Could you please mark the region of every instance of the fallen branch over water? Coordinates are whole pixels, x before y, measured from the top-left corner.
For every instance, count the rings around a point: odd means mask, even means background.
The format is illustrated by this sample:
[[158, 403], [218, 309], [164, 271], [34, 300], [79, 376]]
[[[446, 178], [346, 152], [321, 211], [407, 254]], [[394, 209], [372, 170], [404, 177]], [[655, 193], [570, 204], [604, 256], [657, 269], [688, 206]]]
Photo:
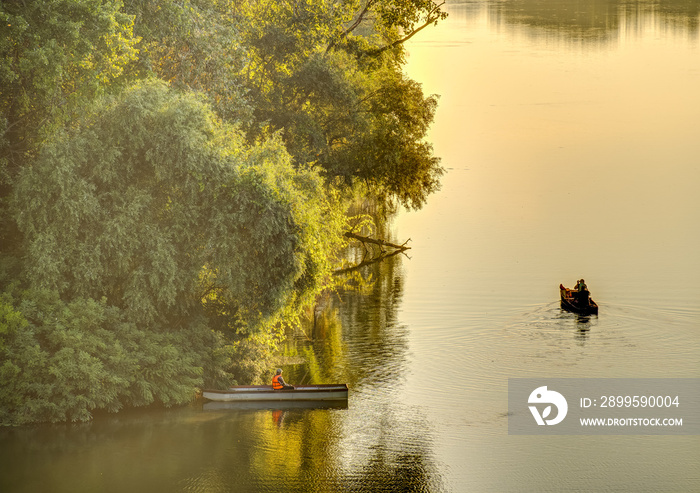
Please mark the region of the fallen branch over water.
[[[396, 255], [400, 253], [404, 253], [411, 248], [407, 244], [410, 238], [400, 245], [381, 239], [377, 239], [361, 235], [351, 232], [347, 232], [343, 234], [345, 237], [359, 241], [364, 244], [367, 253], [366, 245], [369, 244], [378, 245], [380, 248], [380, 255], [367, 259], [363, 259], [359, 264], [334, 271], [333, 275], [340, 275], [352, 272], [368, 265], [380, 262], [385, 259]], [[384, 247], [390, 247], [394, 251], [386, 251]]]
[[398, 250], [398, 249], [390, 253], [386, 252], [382, 253], [378, 256], [368, 260], [364, 260], [358, 264], [353, 266], [333, 271], [333, 275], [341, 275], [349, 273], [360, 269], [363, 267], [376, 263], [380, 262], [387, 258], [392, 257], [400, 253], [404, 253], [404, 250]]
[[411, 240], [410, 238], [405, 242], [401, 245], [389, 242], [382, 239], [376, 239], [366, 236], [360, 235], [351, 232], [347, 232], [343, 234], [346, 237], [357, 240], [363, 243], [367, 243], [379, 245], [382, 251], [384, 246], [388, 246], [395, 249], [403, 251], [411, 248], [405, 245]]

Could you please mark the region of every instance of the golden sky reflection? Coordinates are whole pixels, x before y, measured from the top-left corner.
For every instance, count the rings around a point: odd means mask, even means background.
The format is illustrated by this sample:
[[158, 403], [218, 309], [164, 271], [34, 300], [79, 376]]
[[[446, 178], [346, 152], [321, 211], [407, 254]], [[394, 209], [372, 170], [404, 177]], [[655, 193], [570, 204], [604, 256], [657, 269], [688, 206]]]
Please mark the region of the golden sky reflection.
[[505, 14], [494, 15], [487, 2], [451, 7], [449, 20], [411, 43], [407, 74], [423, 83], [424, 91], [442, 96], [430, 138], [449, 173], [443, 178], [443, 188], [421, 212], [402, 214], [397, 227], [414, 238], [414, 248], [426, 247], [470, 256], [464, 261], [446, 253], [444, 262], [466, 263], [496, 276], [527, 276], [534, 265], [553, 275], [569, 275], [571, 283], [581, 271], [591, 275], [687, 282], [700, 273], [700, 193], [700, 52], [697, 29], [684, 29], [651, 8], [633, 13], [612, 9], [611, 29], [590, 28], [598, 35], [587, 35], [583, 28], [509, 22]]

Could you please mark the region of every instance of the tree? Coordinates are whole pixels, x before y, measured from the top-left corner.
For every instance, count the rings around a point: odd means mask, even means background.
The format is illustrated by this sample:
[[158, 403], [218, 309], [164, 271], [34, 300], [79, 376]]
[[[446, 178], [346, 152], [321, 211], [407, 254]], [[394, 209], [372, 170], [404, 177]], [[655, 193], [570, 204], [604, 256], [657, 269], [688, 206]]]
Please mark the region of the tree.
[[385, 44], [372, 49], [370, 53], [375, 56], [387, 50], [401, 45], [425, 28], [447, 18], [447, 13], [440, 10], [444, 2], [437, 4], [430, 0], [364, 0], [360, 2], [353, 1], [349, 2], [355, 10], [352, 17], [352, 21], [342, 30], [337, 38], [332, 40], [327, 49], [329, 50], [346, 40], [349, 35], [357, 30], [366, 22], [373, 22], [373, 29], [384, 37]]
[[22, 168], [34, 159], [44, 139], [63, 124], [71, 121], [83, 105], [102, 92], [115, 86], [127, 64], [136, 58], [138, 39], [132, 35], [133, 18], [120, 12], [121, 2], [117, 0], [80, 1], [76, 0], [50, 0], [31, 2], [11, 0], [0, 3], [0, 140], [0, 243], [5, 254], [20, 247], [20, 238], [7, 212], [7, 199], [12, 192], [12, 182]]
[[250, 102], [246, 97], [241, 75], [247, 64], [246, 48], [240, 40], [240, 15], [237, 11], [236, 1], [223, 0], [124, 0], [124, 10], [135, 17], [134, 32], [141, 39], [139, 60], [131, 69], [137, 76], [150, 75], [166, 81], [174, 88], [194, 90], [206, 95], [214, 111], [221, 117], [231, 122], [248, 121], [251, 111]]
[[347, 183], [361, 182], [383, 202], [396, 201], [405, 206], [419, 209], [425, 202], [428, 195], [439, 189], [439, 180], [443, 172], [439, 159], [433, 155], [432, 146], [424, 140], [437, 106], [437, 96], [424, 98], [419, 84], [394, 71], [386, 69], [374, 76], [364, 97], [356, 108], [356, 114], [347, 113], [345, 118], [360, 120], [353, 133], [331, 140], [326, 152], [318, 156], [322, 166], [332, 176], [341, 178]]
[[214, 341], [211, 333], [201, 329], [163, 331], [143, 330], [127, 320], [123, 311], [102, 301], [80, 298], [69, 301], [60, 300], [56, 292], [45, 290], [23, 291], [21, 299], [12, 299], [6, 292], [3, 302], [12, 309], [0, 310], [0, 326], [7, 322], [15, 326], [6, 348], [0, 348], [0, 377], [3, 382], [0, 392], [0, 425], [21, 424], [36, 422], [87, 421], [95, 410], [115, 412], [126, 406], [143, 406], [158, 402], [168, 406], [189, 402], [193, 398], [194, 388], [202, 384], [203, 374]]
[[331, 276], [332, 256], [339, 246], [342, 215], [314, 169], [296, 170], [278, 138], [251, 148], [234, 128], [222, 123], [200, 97], [171, 90], [165, 83], [153, 81], [136, 85], [117, 97], [109, 98], [46, 144], [35, 164], [20, 171], [11, 205], [26, 244], [25, 285], [31, 289], [0, 305], [0, 374], [12, 384], [0, 396], [0, 407], [11, 410], [2, 420], [85, 420], [94, 409], [118, 410], [122, 405], [171, 404], [186, 402], [196, 386], [232, 384], [230, 370], [249, 371], [241, 357], [260, 353], [266, 342], [276, 340], [282, 318], [297, 316], [303, 304], [314, 298]]
[[[326, 0], [252, 0], [244, 2], [221, 0], [152, 1], [126, 1], [125, 10], [135, 17], [135, 31], [143, 40], [138, 66], [178, 87], [203, 92], [221, 118], [241, 124], [249, 143], [259, 143], [279, 133], [296, 166], [319, 165], [330, 185], [344, 190], [361, 185], [379, 200], [417, 208], [439, 187], [439, 179], [443, 171], [425, 139], [438, 100], [433, 96], [425, 97], [419, 85], [405, 77], [400, 70], [404, 55], [402, 44], [423, 29], [447, 17], [441, 6], [429, 0], [348, 0], [339, 2]], [[400, 107], [380, 103], [384, 97]]]
[[1, 24], [0, 51], [4, 56], [0, 65], [0, 112], [4, 126], [0, 128], [4, 141], [1, 156], [13, 176], [29, 153], [32, 157], [44, 137], [56, 126], [72, 116], [85, 99], [94, 96], [120, 76], [126, 64], [135, 59], [137, 38], [132, 35], [133, 18], [120, 12], [121, 2], [116, 0], [102, 0], [87, 2], [72, 0], [49, 0], [38, 2], [5, 1], [0, 6], [0, 20]]
[[334, 223], [327, 218], [334, 213], [315, 172], [293, 170], [288, 155], [276, 140], [250, 150], [232, 128], [220, 123], [206, 105], [193, 96], [174, 93], [163, 84], [154, 82], [138, 85], [81, 122], [76, 130], [62, 135], [44, 149], [36, 165], [23, 171], [17, 183], [15, 206], [18, 223], [27, 240], [28, 274], [33, 286], [56, 290], [65, 298], [76, 296], [96, 298], [106, 297], [109, 303], [129, 311], [132, 319], [149, 325], [166, 315], [174, 323], [200, 306], [202, 297], [214, 290], [227, 297], [235, 311], [248, 323], [257, 324], [273, 316], [292, 300], [317, 289], [315, 280], [330, 272], [328, 261], [334, 244], [321, 229]]
[[0, 422], [84, 420], [96, 409], [114, 410], [158, 402], [169, 405], [188, 401], [195, 386], [231, 384], [238, 378], [250, 383], [261, 376], [264, 359], [282, 338], [284, 325], [297, 322], [302, 312], [330, 282], [345, 223], [339, 196], [356, 187], [386, 203], [419, 207], [438, 186], [442, 169], [424, 137], [438, 102], [402, 73], [403, 43], [422, 28], [445, 17], [438, 6], [426, 0], [245, 0], [125, 0], [48, 0], [44, 2], [7, 1], [0, 6], [2, 60], [0, 64], [0, 270], [0, 379], [10, 383], [0, 391]]
[[[403, 59], [402, 43], [424, 27], [446, 17], [437, 5], [425, 0], [386, 1], [369, 1], [362, 7], [356, 2], [327, 3], [311, 0], [284, 2], [259, 1], [248, 4], [243, 39], [249, 50], [249, 64], [245, 79], [254, 105], [254, 122], [247, 127], [249, 139], [254, 140], [280, 130], [287, 148], [299, 164], [312, 163], [320, 165], [329, 183], [342, 188], [363, 185], [368, 192], [383, 201], [417, 208], [423, 205], [428, 195], [439, 188], [439, 178], [443, 171], [429, 144], [424, 141], [427, 130], [433, 118], [438, 98], [424, 96], [419, 85], [402, 74], [400, 66]], [[360, 34], [359, 26], [371, 22]]]

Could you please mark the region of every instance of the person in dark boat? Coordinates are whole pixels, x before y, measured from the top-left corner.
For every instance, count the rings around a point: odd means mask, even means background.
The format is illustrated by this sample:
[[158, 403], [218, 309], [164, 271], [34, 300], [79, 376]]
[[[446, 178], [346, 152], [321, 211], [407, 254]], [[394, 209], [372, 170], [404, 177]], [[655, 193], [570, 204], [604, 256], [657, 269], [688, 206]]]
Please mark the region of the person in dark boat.
[[580, 279], [577, 284], [575, 290], [576, 288], [576, 299], [579, 306], [587, 306], [589, 303], [590, 292], [589, 292], [586, 284], [584, 279]]
[[272, 386], [274, 390], [294, 390], [294, 386], [287, 384], [284, 380], [282, 376], [282, 369], [278, 368], [275, 375], [272, 379]]

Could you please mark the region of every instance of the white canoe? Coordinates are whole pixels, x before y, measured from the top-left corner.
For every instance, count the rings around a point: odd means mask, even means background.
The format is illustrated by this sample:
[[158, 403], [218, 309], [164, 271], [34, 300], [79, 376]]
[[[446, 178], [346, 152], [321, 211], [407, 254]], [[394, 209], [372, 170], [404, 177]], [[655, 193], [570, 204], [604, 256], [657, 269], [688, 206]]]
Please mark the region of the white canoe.
[[326, 401], [314, 400], [271, 401], [231, 401], [227, 402], [213, 401], [207, 401], [203, 403], [202, 408], [205, 411], [219, 411], [234, 410], [238, 411], [245, 410], [284, 410], [323, 409], [348, 409], [348, 399], [344, 400], [330, 400]]
[[335, 401], [348, 399], [348, 388], [347, 384], [323, 384], [321, 385], [314, 385], [296, 386], [294, 390], [273, 390], [270, 385], [245, 386], [239, 386], [231, 387], [227, 390], [203, 390], [203, 397], [211, 401], [226, 402], [249, 401]]

